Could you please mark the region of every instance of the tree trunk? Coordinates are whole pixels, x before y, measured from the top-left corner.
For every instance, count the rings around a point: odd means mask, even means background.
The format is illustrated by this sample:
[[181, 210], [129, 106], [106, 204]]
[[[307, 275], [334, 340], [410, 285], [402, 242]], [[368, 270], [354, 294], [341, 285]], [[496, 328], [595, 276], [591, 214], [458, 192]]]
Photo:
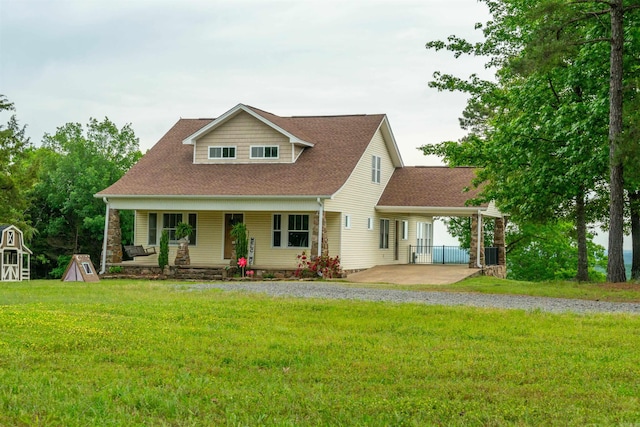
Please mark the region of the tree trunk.
[[640, 191], [636, 191], [629, 194], [630, 204], [631, 231], [632, 239], [632, 258], [631, 279], [636, 280], [640, 279]]
[[585, 196], [582, 190], [576, 198], [576, 224], [578, 253], [578, 260], [576, 280], [580, 282], [589, 281], [588, 264], [587, 237], [587, 230], [585, 206]]
[[618, 141], [622, 131], [622, 109], [623, 105], [622, 90], [623, 66], [623, 38], [624, 34], [623, 25], [623, 0], [614, 0], [610, 1], [611, 9], [611, 37], [609, 98], [610, 102], [609, 127], [610, 182], [610, 224], [608, 248], [607, 282], [626, 282], [626, 276], [623, 255], [623, 231], [624, 209], [623, 174], [622, 163], [618, 155]]

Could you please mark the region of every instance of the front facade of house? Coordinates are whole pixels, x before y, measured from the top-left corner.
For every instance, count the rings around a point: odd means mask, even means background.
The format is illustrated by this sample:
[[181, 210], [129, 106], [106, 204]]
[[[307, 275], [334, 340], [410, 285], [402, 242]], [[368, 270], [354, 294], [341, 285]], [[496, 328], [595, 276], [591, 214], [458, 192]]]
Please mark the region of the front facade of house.
[[[435, 215], [481, 216], [489, 208], [464, 206], [469, 194], [462, 194], [473, 178], [473, 170], [465, 168], [410, 168], [404, 166], [386, 116], [375, 115], [300, 117], [280, 117], [255, 108], [240, 104], [216, 119], [181, 120], [119, 181], [96, 195], [105, 201], [108, 210], [135, 210], [135, 245], [158, 247], [162, 230], [167, 230], [170, 237], [170, 262], [176, 251], [175, 229], [178, 223], [187, 221], [193, 228], [189, 248], [192, 266], [228, 266], [232, 256], [230, 229], [236, 222], [244, 222], [253, 244], [252, 262], [255, 269], [295, 269], [298, 254], [340, 256], [344, 270], [357, 270], [383, 264], [407, 264], [411, 258], [410, 247], [429, 246], [433, 243], [432, 220]], [[102, 266], [119, 262], [116, 249], [110, 247], [110, 232], [118, 223], [107, 222]], [[157, 264], [157, 254], [136, 258], [132, 263]], [[425, 201], [425, 191], [432, 195]]]

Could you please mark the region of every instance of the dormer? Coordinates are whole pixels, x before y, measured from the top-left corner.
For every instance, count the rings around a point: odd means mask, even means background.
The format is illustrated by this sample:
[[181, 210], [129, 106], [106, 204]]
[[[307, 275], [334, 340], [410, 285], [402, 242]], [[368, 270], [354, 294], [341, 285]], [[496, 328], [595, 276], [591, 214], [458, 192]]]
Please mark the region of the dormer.
[[314, 144], [306, 139], [301, 131], [297, 129], [292, 119], [277, 116], [243, 104], [239, 104], [182, 141], [184, 145], [193, 145], [193, 164], [199, 164], [294, 163], [305, 148], [313, 147]]

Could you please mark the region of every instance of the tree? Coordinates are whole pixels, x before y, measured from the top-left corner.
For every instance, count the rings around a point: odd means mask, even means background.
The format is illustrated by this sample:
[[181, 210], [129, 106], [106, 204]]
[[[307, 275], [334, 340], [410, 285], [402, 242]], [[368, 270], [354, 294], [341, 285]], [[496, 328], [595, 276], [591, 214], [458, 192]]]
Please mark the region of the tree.
[[[519, 227], [510, 227], [507, 236], [507, 248], [509, 263], [508, 277], [515, 280], [538, 281], [563, 280], [575, 278], [578, 254], [576, 230], [570, 222], [559, 222], [550, 224], [540, 225], [530, 223]], [[603, 247], [595, 244], [588, 238], [588, 254], [589, 276], [602, 281], [605, 277], [606, 260]]]
[[[25, 127], [20, 127], [14, 113], [9, 119], [6, 126], [0, 125], [0, 207], [0, 224], [13, 224], [22, 230], [26, 238], [30, 239], [36, 230], [30, 223], [27, 213], [29, 203], [27, 191], [32, 186], [35, 179], [36, 165], [27, 161], [29, 154], [32, 150], [29, 140], [25, 135]], [[14, 105], [4, 95], [0, 95], [0, 111], [15, 111]]]
[[[37, 185], [33, 188], [34, 202], [31, 212], [32, 217], [36, 219], [39, 232], [40, 245], [45, 248], [50, 258], [56, 258], [59, 254], [87, 253], [94, 259], [99, 259], [104, 229], [105, 215], [105, 206], [102, 200], [94, 198], [94, 194], [116, 181], [141, 157], [138, 147], [138, 140], [129, 124], [119, 128], [107, 118], [100, 122], [92, 118], [84, 129], [79, 123], [70, 123], [58, 128], [54, 135], [44, 134], [41, 158], [43, 164]], [[123, 219], [122, 225], [132, 224], [131, 220]], [[123, 236], [132, 235], [125, 228]], [[132, 213], [122, 213], [126, 216]]]
[[160, 242], [160, 249], [158, 257], [158, 264], [161, 270], [164, 271], [165, 266], [169, 265], [168, 264], [169, 248], [169, 236], [167, 230], [163, 230], [161, 235]]
[[482, 81], [475, 76], [462, 80], [450, 75], [436, 73], [431, 86], [443, 90], [463, 91], [472, 95], [460, 124], [471, 132], [460, 142], [446, 142], [434, 147], [421, 147], [426, 154], [441, 154], [452, 165], [468, 165], [481, 167], [476, 184], [484, 182], [482, 196], [483, 200], [495, 199], [501, 209], [511, 214], [516, 220], [541, 222], [571, 218], [576, 227], [579, 252], [577, 274], [579, 280], [587, 279], [587, 223], [597, 217], [593, 210], [599, 205], [590, 196], [607, 183], [612, 157], [606, 141], [610, 125], [606, 122], [609, 91], [609, 70], [602, 58], [607, 56], [608, 45], [600, 41], [611, 38], [606, 27], [602, 27], [597, 19], [603, 12], [595, 8], [599, 2], [580, 1], [568, 3], [551, 0], [485, 0], [494, 18], [484, 28], [485, 41], [474, 45], [452, 35], [447, 42], [437, 41], [428, 43], [427, 48], [452, 50], [457, 57], [464, 53], [489, 56], [488, 65], [497, 67], [496, 82]]

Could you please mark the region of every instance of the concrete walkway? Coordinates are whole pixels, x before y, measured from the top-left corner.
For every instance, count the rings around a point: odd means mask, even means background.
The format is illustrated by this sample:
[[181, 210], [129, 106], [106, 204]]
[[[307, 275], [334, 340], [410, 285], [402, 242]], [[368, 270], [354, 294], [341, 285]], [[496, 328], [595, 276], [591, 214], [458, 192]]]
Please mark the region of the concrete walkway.
[[406, 285], [417, 284], [449, 284], [457, 282], [480, 273], [480, 269], [474, 269], [470, 268], [466, 265], [426, 265], [410, 264], [408, 265], [388, 265], [378, 266], [359, 272], [350, 274], [346, 277], [348, 281], [358, 283], [385, 283]]

